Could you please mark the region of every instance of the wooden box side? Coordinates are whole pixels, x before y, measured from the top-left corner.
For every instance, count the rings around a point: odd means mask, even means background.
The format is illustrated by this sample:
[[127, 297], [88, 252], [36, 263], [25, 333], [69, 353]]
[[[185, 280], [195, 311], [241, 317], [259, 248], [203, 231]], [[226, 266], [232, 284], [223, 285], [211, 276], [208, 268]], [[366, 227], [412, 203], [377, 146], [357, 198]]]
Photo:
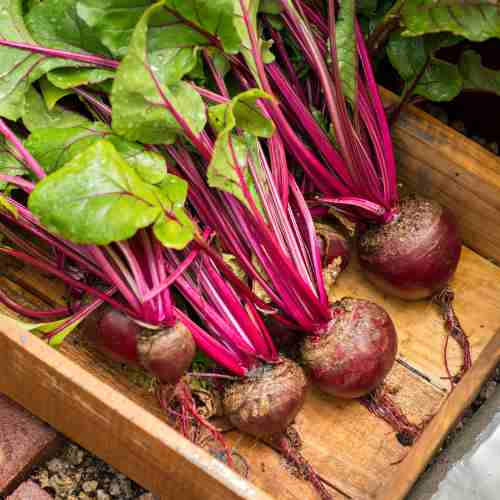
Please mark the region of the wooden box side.
[[381, 485], [374, 500], [404, 500], [418, 477], [424, 470], [426, 466], [438, 450], [448, 434], [456, 424], [467, 406], [471, 404], [479, 392], [484, 381], [493, 371], [500, 361], [500, 330], [489, 342], [471, 368], [460, 382], [455, 389], [443, 403], [439, 411], [433, 418], [418, 440], [412, 447], [409, 453], [388, 481]]
[[205, 451], [187, 440], [159, 418], [123, 394], [19, 326], [9, 319], [0, 318], [0, 350], [2, 357], [0, 391], [13, 399], [70, 438], [82, 444], [151, 491], [163, 495], [167, 490], [170, 498], [217, 500], [224, 499], [271, 500], [269, 496], [241, 477]]

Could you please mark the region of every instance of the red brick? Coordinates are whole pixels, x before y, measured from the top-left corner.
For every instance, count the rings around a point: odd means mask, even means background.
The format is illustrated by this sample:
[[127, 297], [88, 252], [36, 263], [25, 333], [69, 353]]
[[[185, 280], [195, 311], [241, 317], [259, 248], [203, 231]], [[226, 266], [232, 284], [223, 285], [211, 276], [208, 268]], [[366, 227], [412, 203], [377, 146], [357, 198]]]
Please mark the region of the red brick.
[[58, 448], [61, 443], [61, 439], [55, 431], [5, 396], [0, 393], [0, 498], [4, 498], [14, 490], [29, 474], [33, 467], [51, 456]]
[[37, 484], [30, 480], [28, 480], [20, 485], [14, 492], [12, 495], [8, 496], [6, 500], [52, 500], [53, 498], [41, 488]]

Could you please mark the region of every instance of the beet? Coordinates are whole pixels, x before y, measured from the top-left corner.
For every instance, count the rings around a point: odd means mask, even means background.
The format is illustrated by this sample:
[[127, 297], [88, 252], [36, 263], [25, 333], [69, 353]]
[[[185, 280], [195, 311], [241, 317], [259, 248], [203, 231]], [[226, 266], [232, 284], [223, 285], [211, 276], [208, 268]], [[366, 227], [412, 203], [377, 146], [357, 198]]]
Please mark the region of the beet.
[[90, 323], [87, 328], [89, 339], [95, 343], [99, 350], [114, 360], [141, 367], [149, 371], [165, 384], [176, 384], [191, 364], [195, 354], [196, 346], [191, 334], [183, 324], [177, 322], [174, 326], [155, 330], [142, 326], [121, 312], [110, 307], [105, 307]]
[[127, 316], [121, 312], [109, 306], [104, 306], [99, 309], [97, 313], [89, 318], [86, 329], [88, 337], [97, 347], [103, 353], [110, 358], [117, 361], [133, 365], [139, 365], [139, 359], [137, 347], [137, 337], [141, 327]]
[[325, 392], [343, 398], [354, 398], [367, 394], [380, 384], [393, 366], [397, 351], [397, 334], [392, 320], [383, 308], [370, 301], [345, 297], [331, 306], [332, 320], [320, 335], [307, 337], [302, 346], [302, 357], [313, 381]]
[[318, 220], [314, 223], [319, 244], [322, 259], [322, 263], [324, 267], [331, 265], [335, 259], [339, 259], [339, 267], [340, 271], [344, 270], [349, 263], [351, 251], [351, 244], [349, 236], [347, 232], [335, 219], [329, 218], [323, 218]]
[[177, 383], [191, 365], [196, 352], [196, 345], [192, 336], [188, 329], [182, 324], [178, 322], [174, 326], [160, 330], [150, 330], [142, 328], [139, 335], [137, 347], [141, 366], [157, 376], [163, 383], [172, 384]]
[[401, 199], [395, 217], [391, 222], [380, 226], [372, 226], [360, 231], [358, 238], [358, 250], [360, 262], [369, 280], [386, 293], [408, 300], [416, 300], [429, 297], [445, 287], [455, 272], [460, 257], [461, 243], [457, 226], [451, 212], [434, 201], [415, 196]]
[[248, 373], [245, 378], [230, 385], [226, 388], [223, 399], [224, 410], [231, 423], [240, 430], [253, 436], [261, 438], [285, 432], [288, 427], [303, 406], [306, 394], [307, 380], [303, 370], [295, 363], [285, 358], [280, 362], [273, 365], [266, 365], [259, 367]]

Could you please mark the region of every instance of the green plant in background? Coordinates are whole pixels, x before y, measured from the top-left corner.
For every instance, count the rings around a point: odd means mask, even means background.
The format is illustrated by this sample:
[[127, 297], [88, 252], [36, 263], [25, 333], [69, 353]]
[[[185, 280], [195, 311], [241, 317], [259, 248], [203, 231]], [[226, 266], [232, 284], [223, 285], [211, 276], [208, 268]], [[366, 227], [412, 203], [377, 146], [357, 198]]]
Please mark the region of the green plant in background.
[[[386, 57], [403, 82], [403, 94], [407, 98], [414, 94], [432, 101], [450, 101], [465, 90], [489, 92], [500, 95], [500, 72], [484, 67], [480, 56], [473, 48], [475, 42], [483, 42], [492, 38], [500, 38], [500, 2], [488, 0], [363, 0], [358, 3], [358, 10], [369, 39], [369, 45], [372, 52]], [[461, 51], [458, 61], [454, 64], [440, 57], [440, 49], [455, 46]]]

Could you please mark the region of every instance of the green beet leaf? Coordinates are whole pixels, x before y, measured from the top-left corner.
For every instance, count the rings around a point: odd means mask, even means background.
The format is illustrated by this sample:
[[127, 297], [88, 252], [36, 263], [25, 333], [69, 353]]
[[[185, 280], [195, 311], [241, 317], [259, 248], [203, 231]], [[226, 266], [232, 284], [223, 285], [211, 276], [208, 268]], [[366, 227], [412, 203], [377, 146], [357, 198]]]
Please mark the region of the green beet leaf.
[[164, 179], [157, 187], [158, 192], [161, 205], [164, 212], [164, 216], [158, 218], [153, 227], [153, 231], [157, 239], [166, 247], [177, 249], [183, 249], [192, 239], [194, 234], [195, 228], [192, 222], [184, 211], [183, 206], [187, 198], [188, 190], [188, 186], [187, 182], [176, 176], [168, 174]]
[[357, 59], [356, 40], [354, 26], [356, 11], [356, 2], [353, 0], [340, 0], [340, 9], [336, 25], [335, 44], [336, 42], [337, 55], [344, 96], [352, 103], [355, 103], [356, 97]]
[[405, 82], [406, 86], [411, 85], [414, 80], [419, 77], [419, 81], [414, 90], [415, 93], [433, 101], [449, 101], [458, 95], [462, 89], [462, 78], [456, 65], [451, 64], [434, 56], [435, 52], [440, 48], [456, 44], [461, 39], [457, 36], [445, 33], [412, 38], [402, 36], [398, 33], [393, 33], [390, 38], [386, 48], [388, 57], [391, 63]]
[[53, 110], [58, 101], [64, 97], [73, 93], [73, 89], [64, 90], [55, 86], [47, 79], [47, 75], [43, 76], [39, 82], [42, 95], [48, 110], [51, 111]]
[[[6, 143], [3, 137], [0, 141], [0, 173], [5, 175], [14, 176], [23, 176], [29, 173], [29, 172], [17, 158], [15, 150], [10, 143]], [[0, 180], [0, 191], [4, 192], [9, 183]]]
[[481, 56], [473, 51], [467, 51], [462, 54], [459, 64], [459, 70], [463, 79], [463, 86], [465, 90], [472, 90], [492, 93], [500, 96], [500, 71], [487, 68], [481, 64]]
[[22, 116], [24, 124], [29, 131], [33, 131], [46, 128], [60, 128], [73, 127], [90, 123], [88, 119], [77, 113], [66, 110], [60, 106], [56, 105], [50, 111], [42, 97], [32, 86], [26, 94], [25, 107], [24, 112]]
[[125, 55], [135, 26], [146, 10], [151, 4], [151, 0], [78, 0], [76, 3], [76, 10], [79, 18], [89, 27], [100, 41], [111, 53], [115, 57], [120, 58]]
[[99, 53], [105, 55], [110, 55], [109, 51], [100, 42], [94, 30], [81, 21], [78, 16], [76, 6], [78, 1], [74, 0], [44, 0], [32, 8], [26, 18], [26, 24], [34, 39], [41, 45], [47, 47], [73, 51], [82, 52], [82, 49], [91, 53]]
[[455, 0], [447, 1], [425, 0], [408, 0], [404, 3], [401, 13], [405, 30], [402, 35], [409, 36], [417, 36], [440, 32], [450, 32], [473, 41], [482, 41], [494, 37], [500, 37], [500, 7], [489, 0]]
[[50, 128], [37, 130], [31, 134], [25, 142], [26, 147], [48, 174], [60, 168], [90, 146], [105, 138], [113, 145], [127, 163], [134, 168], [139, 176], [146, 182], [153, 184], [158, 184], [167, 176], [164, 158], [154, 151], [146, 151], [142, 145], [127, 140], [114, 134], [107, 126], [101, 123], [94, 123], [87, 126], [76, 127], [64, 129], [56, 128]]
[[[64, 65], [65, 61], [55, 60], [42, 62], [42, 56], [7, 47], [0, 46], [0, 59], [1, 63], [0, 80], [0, 115], [12, 120], [16, 120], [20, 118], [24, 110], [25, 96], [32, 82], [36, 80], [53, 66]], [[22, 15], [22, 0], [0, 0], [0, 37], [9, 40], [31, 44], [36, 44], [26, 27]]]
[[239, 4], [239, 0], [166, 0], [165, 4], [168, 9], [176, 12], [185, 20], [218, 39], [222, 45], [225, 52], [232, 53], [237, 53], [240, 48], [240, 37], [234, 23], [235, 15], [235, 5]]
[[99, 83], [114, 77], [114, 72], [110, 70], [99, 68], [59, 68], [49, 72], [47, 75], [47, 79], [56, 87], [60, 89], [71, 89], [78, 86]]
[[[256, 137], [271, 137], [274, 132], [274, 124], [261, 113], [257, 105], [259, 99], [273, 99], [269, 95], [258, 89], [252, 89], [236, 95], [229, 103], [213, 106], [209, 110], [209, 119], [212, 126], [218, 133], [212, 157], [207, 172], [207, 179], [210, 186], [232, 194], [242, 202], [248, 205], [248, 201], [241, 182], [241, 176], [258, 208], [261, 209], [260, 199], [256, 191], [253, 177], [249, 167], [249, 161], [253, 162], [258, 173], [259, 166], [258, 143]], [[237, 135], [235, 128], [243, 132]]]
[[205, 106], [199, 94], [188, 83], [179, 80], [192, 69], [196, 63], [196, 47], [186, 48], [164, 48], [158, 37], [149, 37], [148, 23], [151, 16], [160, 11], [164, 2], [160, 2], [147, 10], [138, 23], [132, 36], [127, 54], [120, 65], [113, 84], [111, 99], [113, 114], [113, 130], [130, 140], [152, 144], [173, 143], [182, 130], [175, 118], [165, 107], [165, 100], [172, 105], [195, 133], [199, 133], [204, 128], [206, 121]]
[[146, 227], [155, 222], [162, 212], [158, 199], [153, 187], [141, 180], [135, 170], [126, 163], [110, 142], [102, 140], [94, 144], [75, 157], [63, 167], [39, 182], [29, 198], [28, 205], [30, 210], [39, 217], [43, 225], [49, 230], [79, 244], [89, 244], [106, 245], [114, 241], [126, 240], [134, 235], [138, 229]]
[[250, 89], [239, 94], [233, 98], [230, 102], [209, 107], [209, 122], [216, 131], [230, 130], [236, 127], [258, 137], [263, 137], [268, 138], [272, 136], [275, 130], [273, 122], [264, 116], [260, 110], [257, 103], [259, 99], [264, 99], [271, 100], [272, 96], [259, 89]]

